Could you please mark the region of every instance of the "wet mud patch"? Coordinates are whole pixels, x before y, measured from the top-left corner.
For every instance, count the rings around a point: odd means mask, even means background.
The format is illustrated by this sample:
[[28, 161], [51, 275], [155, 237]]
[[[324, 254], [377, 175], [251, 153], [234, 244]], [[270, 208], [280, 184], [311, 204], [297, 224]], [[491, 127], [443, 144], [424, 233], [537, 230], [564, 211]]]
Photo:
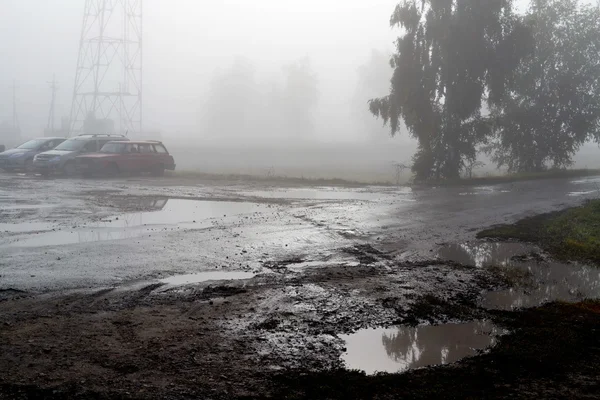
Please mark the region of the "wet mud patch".
[[[511, 330], [512, 334], [498, 337], [496, 345], [484, 354], [464, 359], [454, 364], [414, 370], [403, 374], [387, 374], [368, 376], [363, 372], [340, 369], [325, 372], [297, 371], [293, 374], [279, 373], [273, 378], [277, 384], [274, 397], [280, 396], [290, 399], [363, 399], [367, 398], [394, 399], [401, 393], [403, 398], [415, 399], [432, 398], [505, 398], [523, 397], [554, 398], [593, 398], [597, 395], [600, 352], [597, 325], [600, 321], [600, 315], [586, 309], [581, 305], [570, 305], [553, 303], [543, 307], [516, 312], [498, 312], [492, 316], [496, 324]], [[598, 303], [586, 302], [586, 306]]]
[[359, 245], [356, 245], [352, 247], [346, 248], [342, 250], [344, 253], [352, 255], [362, 264], [369, 265], [377, 262], [383, 260], [390, 260], [391, 258], [389, 255], [375, 248], [369, 244], [363, 244]]

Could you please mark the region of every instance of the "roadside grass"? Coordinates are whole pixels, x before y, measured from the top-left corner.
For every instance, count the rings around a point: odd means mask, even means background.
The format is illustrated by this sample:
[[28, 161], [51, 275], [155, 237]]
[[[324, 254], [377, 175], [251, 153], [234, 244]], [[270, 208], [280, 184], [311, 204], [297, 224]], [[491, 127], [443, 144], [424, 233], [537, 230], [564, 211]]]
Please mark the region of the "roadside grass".
[[336, 178], [320, 178], [298, 177], [292, 177], [273, 175], [263, 175], [265, 176], [246, 174], [228, 174], [206, 173], [190, 170], [184, 170], [167, 173], [170, 176], [185, 179], [194, 179], [210, 181], [219, 181], [256, 182], [269, 184], [303, 186], [329, 186], [352, 187], [379, 186], [396, 186], [389, 182], [365, 182]]
[[590, 261], [600, 266], [600, 200], [591, 200], [582, 206], [548, 214], [544, 214], [524, 219], [512, 225], [504, 225], [485, 230], [478, 234], [478, 238], [515, 239], [535, 243], [539, 245], [558, 259], [578, 261]]
[[448, 186], [456, 186], [465, 185], [470, 186], [489, 185], [516, 182], [522, 181], [551, 179], [570, 178], [576, 178], [600, 175], [600, 169], [570, 169], [566, 170], [560, 169], [553, 169], [548, 171], [529, 173], [522, 173], [502, 175], [481, 177], [476, 177], [463, 179], [436, 181], [430, 181], [425, 184], [429, 185]]

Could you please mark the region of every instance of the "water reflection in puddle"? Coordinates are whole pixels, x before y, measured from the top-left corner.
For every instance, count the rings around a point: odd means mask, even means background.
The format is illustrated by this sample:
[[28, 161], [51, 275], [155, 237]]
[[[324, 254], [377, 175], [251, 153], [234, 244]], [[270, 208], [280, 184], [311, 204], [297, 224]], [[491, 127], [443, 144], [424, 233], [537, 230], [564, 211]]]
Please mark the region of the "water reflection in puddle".
[[347, 352], [342, 355], [342, 359], [348, 369], [361, 370], [369, 374], [380, 372], [395, 373], [423, 367], [453, 363], [463, 358], [476, 355], [480, 351], [495, 345], [498, 336], [507, 333], [488, 321], [477, 321], [467, 323], [438, 325], [434, 326], [402, 327], [375, 329], [365, 329], [350, 335], [340, 335], [345, 340]]
[[586, 298], [600, 298], [600, 269], [576, 263], [563, 263], [538, 257], [540, 250], [534, 246], [517, 243], [488, 243], [484, 242], [445, 246], [438, 251], [438, 256], [443, 259], [459, 262], [463, 264], [484, 267], [498, 266], [506, 268], [505, 273], [514, 280], [514, 287], [504, 290], [492, 292], [486, 292], [481, 299], [481, 306], [490, 309], [496, 309], [509, 310], [518, 308], [535, 307], [551, 301], [566, 301], [571, 302], [580, 301]]
[[27, 222], [25, 223], [14, 224], [6, 223], [0, 223], [0, 232], [9, 233], [14, 233], [37, 232], [46, 231], [52, 229], [52, 225], [50, 224], [38, 222]]
[[438, 252], [438, 256], [442, 259], [456, 262], [467, 265], [473, 265], [478, 267], [493, 266], [505, 266], [511, 263], [511, 259], [515, 256], [526, 254], [535, 250], [535, 247], [519, 243], [482, 242], [484, 243], [465, 243], [448, 245], [441, 248]]
[[232, 272], [220, 271], [211, 272], [206, 272], [184, 275], [178, 275], [159, 280], [163, 283], [173, 285], [182, 285], [206, 282], [209, 281], [234, 280], [240, 280], [249, 279], [255, 276], [257, 274], [250, 272], [236, 271]]
[[[129, 239], [155, 233], [183, 228], [188, 229], [198, 229], [213, 226], [216, 219], [231, 216], [244, 215], [268, 211], [268, 206], [255, 203], [207, 201], [175, 199], [165, 200], [157, 206], [155, 211], [133, 213], [116, 216], [82, 227], [71, 229], [65, 229], [28, 236], [11, 243], [12, 246], [23, 247], [54, 246], [91, 242]], [[41, 230], [24, 228], [14, 232], [33, 232]]]
[[567, 264], [556, 262], [533, 263], [515, 262], [511, 265], [514, 269], [528, 272], [531, 276], [531, 283], [525, 286], [520, 285], [506, 290], [485, 293], [481, 301], [481, 305], [486, 308], [508, 310], [519, 308], [535, 307], [551, 301], [561, 301], [574, 302], [583, 300], [587, 298], [600, 298], [600, 269], [578, 264]]

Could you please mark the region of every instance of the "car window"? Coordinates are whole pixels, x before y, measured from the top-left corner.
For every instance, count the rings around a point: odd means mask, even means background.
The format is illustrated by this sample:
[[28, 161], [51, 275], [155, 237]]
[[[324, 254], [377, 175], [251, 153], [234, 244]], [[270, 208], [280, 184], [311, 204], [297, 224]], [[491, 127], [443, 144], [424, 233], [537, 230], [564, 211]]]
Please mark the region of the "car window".
[[155, 153], [155, 151], [152, 145], [148, 144], [139, 144], [138, 146], [140, 154], [141, 153], [147, 154], [150, 153]]
[[65, 140], [62, 139], [56, 139], [52, 141], [51, 147], [52, 149], [57, 146]]
[[95, 140], [92, 140], [85, 144], [85, 145], [82, 150], [84, 151], [82, 152], [96, 152], [97, 148], [96, 146], [97, 144]]
[[21, 149], [32, 150], [37, 149], [44, 144], [44, 140], [42, 139], [34, 139], [36, 140], [31, 140], [18, 146], [17, 149]]
[[53, 143], [55, 142], [51, 141], [48, 141], [41, 146], [40, 145], [39, 151], [47, 151], [52, 149], [53, 147], [54, 149]]
[[98, 149], [102, 149], [104, 145], [112, 141], [110, 140], [102, 139], [98, 141], [99, 143]]
[[128, 143], [126, 152], [131, 153], [138, 153], [138, 145], [136, 144], [129, 144]]
[[125, 145], [121, 143], [111, 143], [109, 142], [102, 147], [101, 152], [105, 153], [109, 153], [116, 154], [125, 152], [127, 150]]
[[161, 144], [155, 144], [154, 147], [157, 153], [165, 154], [169, 154], [168, 153], [165, 147]]

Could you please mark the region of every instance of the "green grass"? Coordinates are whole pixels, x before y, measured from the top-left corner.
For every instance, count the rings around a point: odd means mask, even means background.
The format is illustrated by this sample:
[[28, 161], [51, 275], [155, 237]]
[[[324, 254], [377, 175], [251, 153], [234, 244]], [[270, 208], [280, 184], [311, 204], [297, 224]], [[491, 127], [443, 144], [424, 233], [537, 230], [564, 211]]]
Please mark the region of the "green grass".
[[477, 236], [481, 238], [514, 239], [536, 243], [556, 257], [562, 259], [580, 261], [589, 261], [600, 265], [600, 200], [593, 200], [580, 207], [572, 208], [558, 212], [540, 215], [522, 220], [513, 225], [504, 225], [480, 232]]

